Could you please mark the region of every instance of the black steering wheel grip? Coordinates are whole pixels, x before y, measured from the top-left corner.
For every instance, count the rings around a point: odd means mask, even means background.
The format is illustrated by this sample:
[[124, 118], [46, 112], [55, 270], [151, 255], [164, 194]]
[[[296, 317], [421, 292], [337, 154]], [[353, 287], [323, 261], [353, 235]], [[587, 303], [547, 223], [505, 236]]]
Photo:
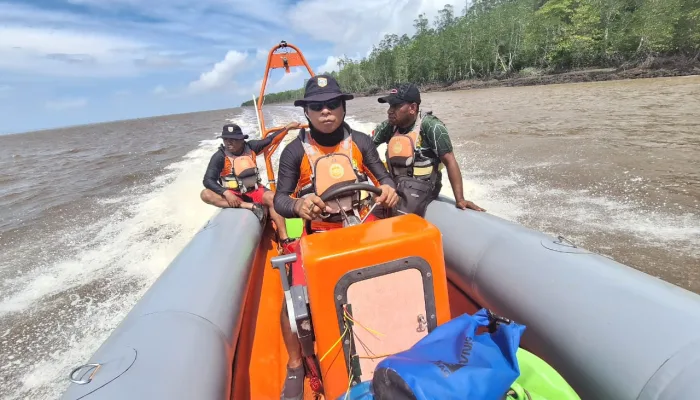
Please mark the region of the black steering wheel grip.
[[[378, 196], [381, 195], [382, 191], [379, 187], [370, 184], [364, 183], [354, 183], [342, 186], [328, 190], [320, 196], [321, 200], [325, 203], [329, 201], [347, 194], [351, 192], [355, 192], [363, 190], [373, 193]], [[305, 220], [304, 225], [307, 234], [311, 234], [311, 221]]]
[[373, 193], [378, 196], [381, 195], [382, 191], [379, 187], [370, 184], [364, 183], [355, 183], [347, 185], [342, 186], [326, 191], [320, 196], [321, 200], [325, 203], [331, 200], [346, 194], [349, 192], [354, 192], [364, 190]]

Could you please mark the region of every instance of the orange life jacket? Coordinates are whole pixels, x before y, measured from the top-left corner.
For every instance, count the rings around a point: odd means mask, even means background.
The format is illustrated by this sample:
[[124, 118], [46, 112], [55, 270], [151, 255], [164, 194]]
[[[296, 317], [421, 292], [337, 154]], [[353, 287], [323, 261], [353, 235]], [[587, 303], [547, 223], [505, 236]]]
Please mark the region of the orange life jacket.
[[225, 156], [224, 167], [220, 173], [222, 184], [225, 188], [235, 190], [245, 194], [248, 191], [257, 189], [261, 180], [255, 159], [256, 155], [249, 146], [245, 146], [243, 153], [237, 156], [225, 151]]
[[[306, 130], [302, 130], [299, 135], [306, 154], [302, 160], [299, 180], [293, 196], [302, 197], [314, 193], [319, 196], [329, 189], [348, 184], [370, 180], [377, 186], [379, 182], [363, 164], [363, 158], [361, 152], [352, 140], [352, 135], [349, 131], [345, 131], [344, 138], [336, 146], [328, 147], [319, 145]], [[327, 204], [331, 209], [331, 213], [339, 213], [341, 208], [347, 213], [352, 213], [352, 199], [349, 197], [332, 201]], [[318, 218], [311, 223], [313, 230], [323, 230], [335, 228], [342, 226], [342, 222], [327, 222]], [[366, 198], [366, 194], [360, 198]]]
[[413, 130], [405, 134], [400, 134], [397, 127], [394, 128], [393, 135], [387, 144], [386, 155], [386, 162], [387, 168], [393, 177], [402, 176], [407, 176], [425, 179], [436, 178], [435, 172], [438, 170], [433, 160], [428, 159], [421, 156], [420, 147], [420, 138], [421, 119], [418, 117]]

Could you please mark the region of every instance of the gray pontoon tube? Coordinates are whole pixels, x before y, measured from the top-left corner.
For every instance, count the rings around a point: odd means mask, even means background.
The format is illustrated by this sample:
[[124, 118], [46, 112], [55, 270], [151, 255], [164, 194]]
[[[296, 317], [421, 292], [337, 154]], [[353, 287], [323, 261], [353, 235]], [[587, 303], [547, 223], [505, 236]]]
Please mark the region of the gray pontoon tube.
[[177, 256], [87, 363], [99, 364], [99, 368], [85, 367], [75, 372], [74, 378], [86, 380], [94, 372], [93, 380], [85, 385], [71, 383], [62, 399], [195, 399], [223, 399], [230, 391], [233, 357], [246, 294], [246, 286], [262, 231], [259, 221], [251, 211], [240, 209], [224, 209], [217, 213]]
[[694, 398], [700, 380], [700, 296], [602, 256], [571, 245], [556, 238], [523, 227], [486, 213], [457, 210], [452, 201], [442, 198], [429, 206], [425, 218], [441, 229], [446, 262], [450, 279], [477, 303], [527, 326], [522, 344], [546, 360], [567, 380], [583, 399], [600, 400], [670, 400]]

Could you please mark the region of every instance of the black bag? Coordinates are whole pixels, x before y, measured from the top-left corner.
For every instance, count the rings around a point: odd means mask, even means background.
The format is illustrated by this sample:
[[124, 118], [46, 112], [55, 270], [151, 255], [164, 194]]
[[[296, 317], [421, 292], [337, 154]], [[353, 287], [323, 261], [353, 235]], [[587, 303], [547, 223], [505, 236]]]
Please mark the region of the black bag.
[[399, 197], [399, 201], [394, 210], [395, 215], [400, 215], [409, 213], [413, 213], [418, 215], [424, 217], [427, 208], [431, 201], [435, 199], [434, 192], [434, 183], [430, 180], [419, 179], [407, 176], [398, 176], [394, 178], [396, 185], [396, 191]]

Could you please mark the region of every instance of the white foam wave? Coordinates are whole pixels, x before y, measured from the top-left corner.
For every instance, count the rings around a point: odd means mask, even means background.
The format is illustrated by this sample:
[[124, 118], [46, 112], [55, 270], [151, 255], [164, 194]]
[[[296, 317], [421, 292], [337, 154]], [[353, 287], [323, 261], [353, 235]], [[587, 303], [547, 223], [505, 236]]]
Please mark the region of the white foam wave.
[[[100, 200], [101, 205], [111, 206], [114, 211], [92, 226], [80, 227], [75, 229], [94, 231], [92, 239], [80, 245], [81, 252], [71, 259], [45, 265], [16, 281], [17, 290], [0, 302], [0, 316], [14, 312], [20, 318], [31, 318], [29, 310], [41, 311], [43, 306], [62, 304], [66, 307], [58, 307], [57, 318], [31, 322], [32, 330], [30, 335], [17, 339], [20, 343], [9, 343], [4, 339], [3, 348], [16, 349], [12, 354], [3, 354], [0, 358], [0, 372], [22, 376], [12, 393], [6, 393], [9, 399], [40, 398], [58, 398], [66, 386], [66, 377], [71, 367], [86, 361], [181, 250], [217, 209], [201, 202], [202, 177], [211, 156], [221, 141], [212, 139], [203, 141], [179, 161], [166, 167], [164, 174], [153, 179], [146, 193], [134, 197], [124, 196]], [[235, 121], [246, 129], [253, 129], [255, 122], [254, 115], [244, 115]], [[42, 352], [29, 352], [32, 345], [41, 348]], [[10, 327], [4, 335], [11, 335], [16, 327]]]
[[[689, 213], [671, 213], [666, 210], [648, 210], [640, 202], [624, 201], [607, 196], [593, 196], [588, 191], [556, 189], [549, 188], [546, 183], [525, 181], [518, 171], [569, 164], [567, 160], [541, 162], [521, 165], [515, 170], [498, 174], [480, 169], [470, 157], [469, 149], [480, 144], [471, 140], [455, 140], [453, 144], [462, 172], [464, 197], [486, 209], [489, 213], [514, 222], [538, 220], [539, 224], [530, 228], [539, 229], [546, 225], [561, 225], [560, 221], [571, 221], [567, 229], [573, 224], [578, 227], [575, 232], [569, 231], [570, 238], [581, 238], [591, 232], [613, 232], [634, 236], [638, 241], [646, 246], [673, 248], [695, 257], [700, 257], [700, 215]], [[376, 125], [350, 116], [346, 119], [354, 129], [370, 134]], [[455, 199], [447, 173], [443, 170], [441, 195]], [[384, 160], [386, 144], [378, 146], [380, 157]], [[563, 232], [547, 232], [551, 234], [558, 234]], [[640, 180], [632, 178], [631, 183]]]

